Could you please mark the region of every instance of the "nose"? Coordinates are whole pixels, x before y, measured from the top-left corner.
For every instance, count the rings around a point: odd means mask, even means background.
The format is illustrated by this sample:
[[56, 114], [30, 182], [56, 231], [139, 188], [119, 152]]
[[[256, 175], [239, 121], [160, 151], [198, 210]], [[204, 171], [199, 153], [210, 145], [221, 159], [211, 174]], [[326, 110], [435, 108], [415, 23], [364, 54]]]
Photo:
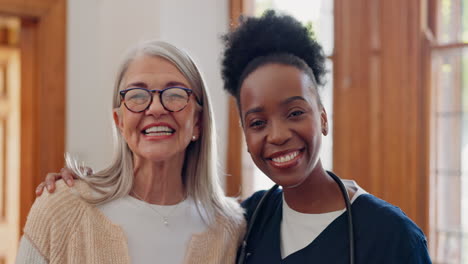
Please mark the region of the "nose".
[[267, 142], [271, 144], [277, 145], [281, 145], [286, 143], [291, 138], [292, 134], [292, 133], [289, 128], [283, 121], [279, 120], [274, 121], [272, 120], [267, 130]]
[[152, 115], [156, 117], [158, 117], [161, 115], [166, 114], [170, 111], [167, 111], [164, 107], [161, 102], [160, 97], [158, 92], [154, 92], [156, 93], [153, 93], [153, 99], [147, 110], [146, 109], [145, 114], [150, 115]]

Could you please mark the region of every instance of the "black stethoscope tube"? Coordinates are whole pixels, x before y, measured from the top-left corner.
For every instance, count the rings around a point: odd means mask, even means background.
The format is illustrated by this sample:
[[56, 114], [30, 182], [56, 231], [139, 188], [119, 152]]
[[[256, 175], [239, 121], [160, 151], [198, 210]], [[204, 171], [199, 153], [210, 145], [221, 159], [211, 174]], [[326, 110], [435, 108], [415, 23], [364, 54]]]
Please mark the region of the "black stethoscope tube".
[[263, 195], [253, 213], [248, 225], [247, 230], [242, 243], [240, 253], [238, 257], [237, 264], [244, 264], [246, 255], [247, 243], [249, 237], [258, 213], [260, 211], [261, 207], [266, 199], [270, 196], [272, 192], [276, 190], [276, 189], [280, 186], [276, 184], [271, 188]]
[[354, 264], [355, 263], [354, 236], [354, 232], [352, 215], [351, 204], [349, 196], [347, 191], [342, 181], [337, 176], [332, 173], [328, 173], [335, 181], [338, 185], [342, 193], [348, 213], [348, 226], [349, 252], [350, 264]]
[[[354, 243], [354, 234], [352, 216], [350, 199], [347, 191], [343, 183], [337, 176], [332, 173], [328, 173], [334, 180], [338, 185], [343, 196], [348, 214], [348, 225], [349, 247], [349, 252], [350, 264], [355, 264]], [[247, 249], [248, 240], [255, 221], [259, 212], [264, 201], [268, 199], [272, 192], [273, 192], [279, 187], [276, 183], [271, 189], [266, 192], [260, 200], [255, 209], [249, 222], [246, 233], [243, 240], [238, 258], [237, 260], [237, 264], [244, 264], [246, 259]]]

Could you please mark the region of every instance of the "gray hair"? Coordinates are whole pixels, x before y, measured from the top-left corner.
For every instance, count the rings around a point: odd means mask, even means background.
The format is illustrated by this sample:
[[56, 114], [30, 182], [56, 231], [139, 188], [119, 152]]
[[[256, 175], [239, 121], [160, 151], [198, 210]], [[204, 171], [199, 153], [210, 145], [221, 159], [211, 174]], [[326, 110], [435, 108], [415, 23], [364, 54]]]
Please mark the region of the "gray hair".
[[[217, 216], [221, 216], [236, 222], [242, 221], [242, 211], [238, 203], [233, 199], [225, 196], [220, 184], [217, 171], [216, 141], [213, 116], [209, 98], [204, 81], [195, 63], [187, 53], [166, 42], [151, 40], [138, 45], [126, 55], [119, 69], [113, 93], [113, 108], [117, 109], [120, 105], [120, 97], [119, 93], [122, 80], [131, 62], [136, 58], [142, 55], [160, 57], [172, 62], [186, 78], [200, 101], [197, 107], [202, 115], [202, 125], [199, 140], [191, 142], [187, 147], [182, 172], [183, 182], [188, 195], [194, 199], [198, 209], [205, 220], [209, 223], [213, 222]], [[115, 146], [113, 159], [109, 167], [87, 176], [76, 161], [67, 156], [66, 160], [67, 166], [88, 183], [91, 188], [99, 193], [99, 197], [85, 198], [89, 203], [100, 204], [111, 201], [129, 194], [133, 186], [134, 169], [133, 164], [133, 154], [115, 124], [113, 130]]]

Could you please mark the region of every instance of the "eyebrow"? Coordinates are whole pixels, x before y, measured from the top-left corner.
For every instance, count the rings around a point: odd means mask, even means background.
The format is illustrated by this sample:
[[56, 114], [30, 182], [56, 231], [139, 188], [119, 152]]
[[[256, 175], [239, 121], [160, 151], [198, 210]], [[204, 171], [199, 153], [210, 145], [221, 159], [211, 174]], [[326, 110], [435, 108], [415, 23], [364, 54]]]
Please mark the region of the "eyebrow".
[[168, 82], [165, 86], [165, 87], [180, 86], [187, 88], [189, 88], [187, 87], [189, 86], [184, 83], [176, 81], [172, 81]]
[[[292, 96], [282, 101], [280, 104], [282, 106], [286, 105], [292, 102], [297, 100], [306, 101], [304, 97], [300, 96]], [[264, 107], [256, 107], [246, 111], [246, 113], [244, 115], [244, 119], [246, 119], [246, 118], [249, 114], [262, 112], [264, 111]]]
[[244, 119], [246, 119], [248, 115], [254, 113], [263, 112], [264, 110], [264, 108], [262, 107], [257, 107], [253, 108], [247, 111], [244, 115]]
[[148, 87], [146, 83], [142, 82], [134, 82], [126, 85], [127, 89], [129, 87], [137, 87], [146, 88]]
[[304, 97], [300, 96], [293, 96], [291, 97], [290, 97], [286, 99], [280, 103], [282, 105], [286, 105], [294, 101], [299, 100], [306, 101], [307, 103], [307, 101]]
[[[167, 83], [163, 86], [166, 87], [181, 86], [186, 88], [189, 86], [181, 82], [175, 81], [171, 81]], [[134, 82], [129, 84], [125, 87], [135, 87], [148, 88], [148, 85], [146, 83], [142, 82]]]

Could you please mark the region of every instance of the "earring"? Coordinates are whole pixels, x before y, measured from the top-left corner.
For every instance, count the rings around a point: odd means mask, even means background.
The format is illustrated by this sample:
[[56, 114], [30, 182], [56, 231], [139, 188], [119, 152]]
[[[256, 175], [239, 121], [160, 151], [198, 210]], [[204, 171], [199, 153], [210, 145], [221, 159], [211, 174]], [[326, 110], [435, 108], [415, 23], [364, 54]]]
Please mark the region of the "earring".
[[195, 136], [196, 135], [192, 136], [192, 141], [194, 141], [198, 138]]

